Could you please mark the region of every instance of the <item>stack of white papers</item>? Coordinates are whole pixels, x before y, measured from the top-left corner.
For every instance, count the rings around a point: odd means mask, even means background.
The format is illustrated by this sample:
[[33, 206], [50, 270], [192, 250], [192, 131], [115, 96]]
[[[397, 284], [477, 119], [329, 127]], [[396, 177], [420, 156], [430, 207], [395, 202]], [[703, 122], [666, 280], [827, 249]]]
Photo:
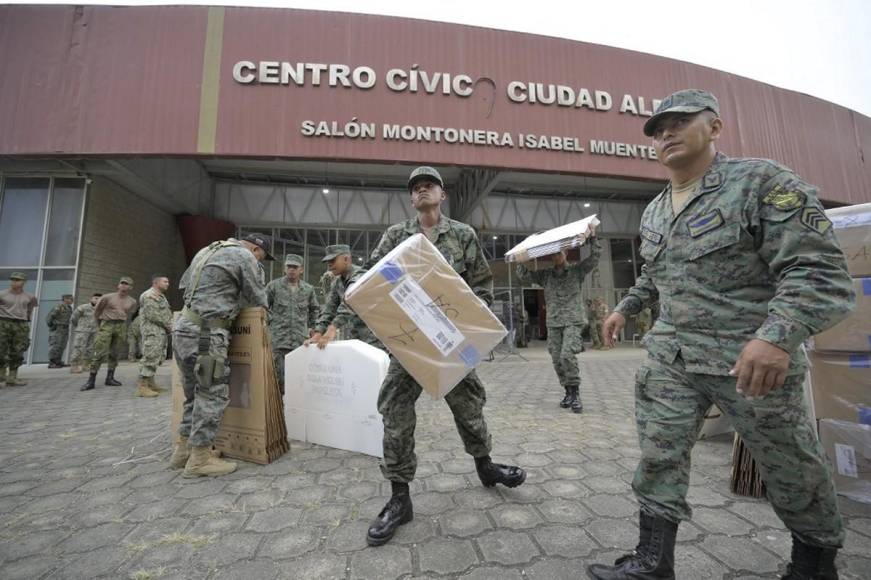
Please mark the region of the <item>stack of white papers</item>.
[[524, 262], [541, 257], [554, 254], [567, 249], [578, 247], [584, 244], [590, 235], [591, 229], [597, 227], [600, 223], [595, 214], [581, 220], [531, 235], [506, 253], [505, 262]]

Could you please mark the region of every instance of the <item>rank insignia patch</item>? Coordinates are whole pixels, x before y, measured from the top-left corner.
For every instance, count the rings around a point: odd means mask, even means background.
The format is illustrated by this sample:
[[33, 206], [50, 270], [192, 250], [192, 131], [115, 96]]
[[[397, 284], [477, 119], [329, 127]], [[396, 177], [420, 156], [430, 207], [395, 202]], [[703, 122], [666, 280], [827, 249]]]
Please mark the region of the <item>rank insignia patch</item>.
[[777, 209], [783, 211], [791, 210], [800, 207], [805, 203], [806, 197], [804, 193], [797, 191], [789, 191], [778, 185], [762, 199], [762, 203], [773, 206]]
[[662, 239], [662, 234], [655, 232], [644, 226], [642, 226], [641, 231], [641, 236], [652, 243], [657, 245], [661, 243]]
[[817, 207], [806, 207], [801, 213], [800, 221], [807, 228], [820, 234], [824, 234], [832, 225], [828, 218]]
[[701, 215], [695, 216], [688, 221], [687, 225], [690, 235], [694, 238], [720, 227], [724, 224], [724, 219], [719, 209], [715, 209], [707, 213]]

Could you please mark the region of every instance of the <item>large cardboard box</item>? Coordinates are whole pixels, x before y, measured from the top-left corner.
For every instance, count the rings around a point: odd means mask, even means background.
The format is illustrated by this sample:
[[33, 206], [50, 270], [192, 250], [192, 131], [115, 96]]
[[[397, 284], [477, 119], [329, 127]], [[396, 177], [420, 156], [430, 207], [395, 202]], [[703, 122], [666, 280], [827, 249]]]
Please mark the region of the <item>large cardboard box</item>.
[[817, 419], [837, 419], [859, 423], [871, 422], [871, 353], [828, 353], [813, 351], [808, 354], [812, 386], [814, 409]]
[[377, 408], [378, 395], [389, 366], [389, 356], [383, 351], [357, 340], [331, 342], [325, 349], [301, 346], [285, 356], [285, 407], [289, 422], [289, 436], [293, 439], [374, 456], [382, 458], [383, 423]]
[[423, 234], [416, 234], [398, 245], [346, 291], [345, 300], [413, 377], [434, 399], [443, 397], [478, 364], [508, 334], [503, 325], [448, 263], [437, 248]]
[[820, 421], [821, 442], [832, 465], [835, 488], [838, 493], [856, 501], [871, 503], [871, 426], [844, 421], [824, 419]]
[[[229, 391], [230, 400], [223, 417], [214, 446], [226, 456], [261, 464], [271, 463], [289, 450], [283, 406], [275, 372], [265, 310], [259, 307], [243, 309], [232, 326], [229, 353], [231, 368]], [[184, 401], [183, 384], [177, 362], [172, 368], [172, 406], [171, 433], [172, 441], [176, 439]]]
[[847, 259], [848, 268], [852, 277], [866, 277], [871, 276], [871, 203], [856, 205], [829, 210], [825, 213], [833, 223], [835, 234], [842, 248]]
[[813, 337], [811, 344], [813, 349], [821, 351], [860, 352], [871, 352], [871, 277], [853, 278], [853, 286], [856, 297], [856, 308], [845, 320], [828, 330]]

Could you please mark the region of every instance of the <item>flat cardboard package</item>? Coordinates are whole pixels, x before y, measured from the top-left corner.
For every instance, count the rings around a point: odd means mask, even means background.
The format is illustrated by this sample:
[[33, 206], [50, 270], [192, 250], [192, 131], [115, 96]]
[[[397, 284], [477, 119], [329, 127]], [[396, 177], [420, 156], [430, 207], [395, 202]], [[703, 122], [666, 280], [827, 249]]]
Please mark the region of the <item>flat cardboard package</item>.
[[325, 349], [301, 346], [285, 356], [285, 394], [284, 401], [289, 427], [289, 436], [294, 439], [382, 458], [383, 423], [377, 408], [379, 390], [388, 370], [389, 358], [386, 352], [357, 340], [331, 342]]
[[[269, 333], [266, 324], [266, 311], [259, 307], [242, 309], [231, 329], [229, 356], [231, 362], [230, 399], [215, 440], [215, 447], [226, 456], [261, 464], [270, 464], [290, 449], [283, 407], [274, 368]], [[173, 360], [172, 379], [172, 401], [171, 438], [176, 441], [184, 400], [184, 393], [180, 370]]]
[[809, 354], [810, 373], [812, 384], [814, 411], [817, 419], [836, 419], [860, 423], [871, 423], [871, 353], [826, 353], [811, 350]]
[[346, 291], [345, 300], [418, 383], [435, 399], [443, 397], [471, 371], [507, 334], [506, 329], [485, 304], [453, 269], [435, 246], [423, 234], [416, 234], [398, 245]]
[[827, 456], [832, 465], [833, 479], [837, 493], [859, 502], [871, 503], [871, 426], [844, 421], [823, 418], [820, 422], [820, 437]]
[[847, 259], [848, 269], [852, 277], [866, 277], [871, 276], [871, 203], [856, 205], [829, 210], [825, 213], [833, 223], [835, 234]]
[[583, 245], [590, 235], [592, 229], [601, 223], [595, 214], [586, 218], [548, 230], [530, 235], [505, 253], [505, 261], [522, 263]]
[[871, 352], [871, 277], [853, 278], [853, 286], [856, 297], [856, 308], [845, 320], [830, 329], [812, 337], [810, 344], [814, 350], [825, 351], [850, 352]]

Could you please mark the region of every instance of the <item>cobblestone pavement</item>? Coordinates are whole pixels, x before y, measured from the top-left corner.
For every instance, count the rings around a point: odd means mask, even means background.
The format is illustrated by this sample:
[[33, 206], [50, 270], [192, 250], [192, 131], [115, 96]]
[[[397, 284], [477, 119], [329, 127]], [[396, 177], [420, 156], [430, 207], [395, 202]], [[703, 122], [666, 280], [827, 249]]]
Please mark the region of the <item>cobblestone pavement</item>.
[[[118, 374], [124, 385], [79, 393], [84, 376], [37, 367], [23, 371], [28, 387], [0, 388], [0, 578], [72, 578], [297, 579], [496, 578], [507, 580], [581, 578], [587, 562], [607, 562], [634, 546], [637, 539], [636, 506], [629, 484], [639, 455], [633, 421], [633, 375], [641, 360], [640, 348], [581, 355], [585, 412], [580, 417], [556, 406], [561, 394], [545, 351], [538, 349], [523, 350], [529, 362], [514, 358], [482, 365], [480, 374], [488, 388], [487, 418], [495, 441], [494, 459], [522, 464], [529, 472], [526, 484], [513, 490], [481, 488], [471, 459], [465, 455], [446, 404], [421, 398], [417, 442], [420, 465], [412, 490], [416, 517], [385, 547], [367, 548], [363, 535], [390, 493], [374, 458], [295, 442], [289, 454], [268, 467], [244, 463], [236, 473], [219, 479], [186, 480], [165, 467], [169, 452], [169, 396], [151, 400], [134, 398], [135, 366], [123, 363]], [[727, 436], [701, 442], [695, 450], [690, 498], [695, 508], [694, 521], [681, 525], [677, 555], [677, 578], [776, 578], [790, 550], [790, 537], [766, 502], [733, 496], [729, 491], [731, 438]], [[871, 508], [842, 500], [850, 535], [839, 559], [843, 578], [871, 578]], [[158, 379], [168, 385], [169, 365], [162, 366]]]

